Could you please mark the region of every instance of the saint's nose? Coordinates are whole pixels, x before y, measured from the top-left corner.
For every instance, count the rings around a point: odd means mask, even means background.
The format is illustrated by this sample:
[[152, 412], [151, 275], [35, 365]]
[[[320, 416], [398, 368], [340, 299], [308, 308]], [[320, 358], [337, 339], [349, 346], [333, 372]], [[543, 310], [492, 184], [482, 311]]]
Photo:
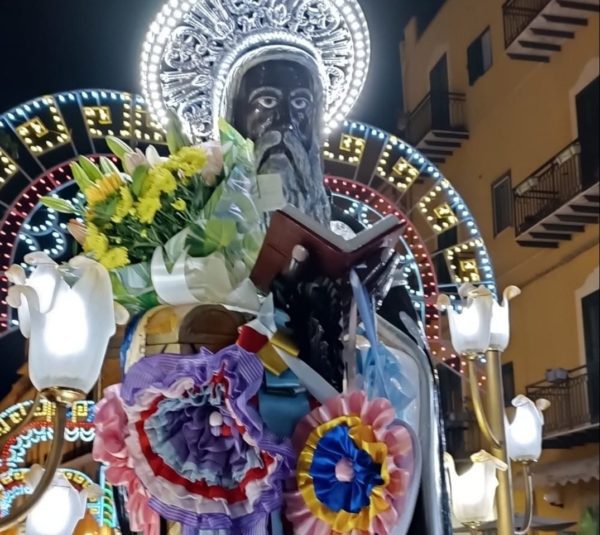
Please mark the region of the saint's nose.
[[291, 112], [289, 104], [285, 99], [281, 99], [278, 103], [275, 112], [275, 126], [280, 129], [293, 129]]

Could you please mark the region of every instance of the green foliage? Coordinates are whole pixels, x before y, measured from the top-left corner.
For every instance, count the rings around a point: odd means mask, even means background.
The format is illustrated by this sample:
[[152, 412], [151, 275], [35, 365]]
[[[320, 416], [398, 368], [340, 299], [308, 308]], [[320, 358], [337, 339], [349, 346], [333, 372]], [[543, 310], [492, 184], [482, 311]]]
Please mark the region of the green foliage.
[[139, 198], [144, 181], [149, 171], [149, 165], [142, 165], [136, 167], [133, 173], [132, 178], [132, 184], [131, 188], [133, 195], [137, 198]]
[[228, 219], [210, 219], [202, 226], [195, 223], [190, 226], [190, 231], [186, 243], [190, 256], [204, 257], [228, 247], [237, 236], [237, 230], [235, 221]]
[[84, 156], [80, 156], [79, 163], [85, 172], [88, 177], [92, 182], [96, 182], [101, 179], [102, 179], [103, 175], [101, 171], [91, 160]]
[[43, 205], [51, 209], [61, 213], [70, 214], [77, 214], [78, 210], [68, 201], [63, 199], [50, 197], [43, 197], [39, 200]]
[[107, 144], [112, 153], [116, 156], [122, 161], [125, 155], [134, 152], [127, 144], [118, 138], [113, 136], [109, 136], [105, 139]]
[[81, 191], [83, 192], [94, 184], [87, 175], [81, 166], [76, 162], [71, 162], [70, 166], [73, 178]]
[[166, 136], [169, 150], [172, 155], [176, 154], [181, 148], [192, 145], [184, 134], [180, 119], [178, 117], [175, 113], [169, 111], [169, 118]]
[[109, 159], [103, 156], [101, 157], [100, 158], [100, 167], [103, 173], [105, 174], [120, 173], [120, 171], [116, 165]]

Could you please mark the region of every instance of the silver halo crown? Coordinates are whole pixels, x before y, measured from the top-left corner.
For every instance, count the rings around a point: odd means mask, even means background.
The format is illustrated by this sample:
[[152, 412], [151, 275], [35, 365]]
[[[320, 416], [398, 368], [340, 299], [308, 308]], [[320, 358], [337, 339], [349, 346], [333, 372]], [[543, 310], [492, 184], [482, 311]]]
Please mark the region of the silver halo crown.
[[141, 68], [142, 89], [152, 113], [164, 124], [167, 118], [167, 110], [176, 111], [189, 133], [198, 141], [216, 133], [218, 118], [230, 116], [232, 86], [238, 85], [243, 75], [250, 67], [268, 59], [283, 58], [299, 62], [309, 67], [323, 88], [326, 113], [325, 121], [328, 128], [334, 128], [346, 117], [356, 102], [364, 86], [370, 58], [370, 40], [366, 20], [357, 0], [168, 0], [152, 24], [144, 43]]

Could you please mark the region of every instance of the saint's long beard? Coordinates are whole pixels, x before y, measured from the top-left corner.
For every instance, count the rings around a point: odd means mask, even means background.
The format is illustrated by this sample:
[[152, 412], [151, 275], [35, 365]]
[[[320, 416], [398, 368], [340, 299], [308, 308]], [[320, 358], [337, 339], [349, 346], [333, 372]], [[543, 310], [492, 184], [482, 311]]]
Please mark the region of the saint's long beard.
[[258, 174], [279, 174], [282, 179], [283, 191], [286, 201], [325, 226], [329, 227], [331, 219], [331, 206], [324, 186], [323, 171], [319, 147], [316, 141], [312, 143], [312, 148], [308, 151], [297, 137], [291, 132], [282, 133], [276, 130], [271, 130], [256, 141], [255, 148], [255, 156], [259, 166]]

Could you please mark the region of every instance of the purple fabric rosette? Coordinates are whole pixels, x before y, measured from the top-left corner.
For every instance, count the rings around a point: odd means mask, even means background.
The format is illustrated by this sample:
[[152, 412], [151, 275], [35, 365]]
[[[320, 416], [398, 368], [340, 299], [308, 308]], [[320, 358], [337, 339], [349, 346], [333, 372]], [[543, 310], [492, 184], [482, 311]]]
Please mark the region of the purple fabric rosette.
[[166, 519], [183, 523], [189, 531], [225, 529], [255, 535], [266, 533], [269, 515], [283, 506], [283, 481], [292, 474], [295, 456], [289, 441], [280, 439], [266, 429], [256, 407], [256, 396], [263, 380], [264, 368], [258, 357], [237, 346], [230, 346], [215, 354], [203, 349], [198, 355], [188, 356], [159, 355], [145, 358], [131, 367], [124, 380], [121, 393], [128, 418], [129, 435], [127, 442], [137, 475], [151, 496], [150, 505]]

